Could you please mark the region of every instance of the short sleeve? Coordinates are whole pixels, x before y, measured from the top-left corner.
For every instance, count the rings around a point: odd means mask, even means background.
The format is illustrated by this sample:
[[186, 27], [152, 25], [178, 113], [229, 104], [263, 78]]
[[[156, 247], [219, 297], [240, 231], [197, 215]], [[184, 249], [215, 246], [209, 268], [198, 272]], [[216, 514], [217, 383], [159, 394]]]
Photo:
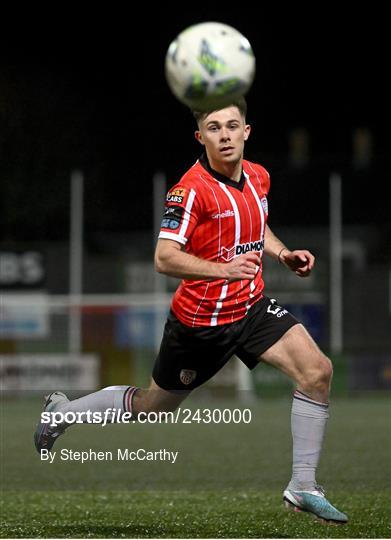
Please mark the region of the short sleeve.
[[263, 167], [259, 165], [260, 170], [261, 174], [261, 183], [262, 189], [265, 195], [268, 195], [270, 188], [270, 175], [267, 170]]
[[159, 238], [174, 240], [185, 245], [191, 236], [200, 217], [200, 206], [195, 189], [179, 183], [172, 188], [167, 194], [165, 210], [159, 235]]

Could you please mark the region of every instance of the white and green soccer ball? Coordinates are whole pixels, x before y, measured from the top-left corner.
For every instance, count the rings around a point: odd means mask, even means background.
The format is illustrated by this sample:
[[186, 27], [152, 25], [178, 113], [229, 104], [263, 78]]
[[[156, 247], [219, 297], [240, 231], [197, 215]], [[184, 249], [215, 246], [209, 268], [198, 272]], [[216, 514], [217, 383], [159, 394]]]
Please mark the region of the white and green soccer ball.
[[216, 22], [206, 22], [191, 26], [180, 33], [170, 45], [166, 54], [165, 69], [167, 82], [171, 90], [178, 100], [193, 109], [204, 111], [216, 109], [228, 105], [247, 92], [251, 86], [255, 75], [255, 58], [249, 41], [236, 29], [228, 25]]

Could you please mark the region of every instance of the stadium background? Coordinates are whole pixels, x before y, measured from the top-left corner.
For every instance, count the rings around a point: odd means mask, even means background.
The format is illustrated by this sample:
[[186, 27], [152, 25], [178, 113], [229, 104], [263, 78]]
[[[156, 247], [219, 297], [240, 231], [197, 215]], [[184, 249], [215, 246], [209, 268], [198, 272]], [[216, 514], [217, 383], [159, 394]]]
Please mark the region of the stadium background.
[[[61, 536], [62, 532], [89, 536], [88, 527], [78, 526], [78, 490], [86, 491], [83, 512], [95, 512], [101, 521], [83, 516], [95, 535], [197, 536], [196, 520], [189, 509], [194, 500], [175, 494], [179, 483], [191, 493], [187, 462], [169, 479], [167, 471], [142, 468], [132, 472], [133, 482], [120, 480], [127, 477], [121, 468], [108, 467], [97, 483], [93, 473], [75, 468], [64, 485], [64, 471], [59, 467], [52, 488], [60, 504], [70, 500], [75, 511], [63, 516], [60, 528], [48, 529], [31, 501], [42, 473], [29, 442], [40, 404], [36, 396], [55, 385], [77, 394], [103, 385], [147, 382], [173, 281], [157, 281], [152, 268], [154, 238], [153, 177], [161, 171], [169, 188], [196, 159], [200, 151], [192, 136], [194, 123], [186, 108], [173, 99], [164, 80], [164, 55], [170, 41], [188, 24], [213, 19], [233, 25], [249, 38], [257, 58], [257, 77], [247, 99], [253, 132], [245, 156], [261, 163], [271, 172], [270, 226], [289, 246], [309, 247], [318, 257], [318, 269], [309, 281], [294, 280], [273, 263], [266, 264], [267, 290], [301, 318], [326, 352], [332, 353], [335, 366], [334, 396], [338, 415], [322, 470], [334, 489], [343, 504], [343, 494], [360, 493], [367, 486], [372, 507], [383, 512], [386, 479], [390, 472], [390, 409], [388, 393], [391, 386], [391, 225], [387, 184], [390, 162], [386, 138], [384, 68], [379, 17], [356, 12], [353, 19], [335, 18], [330, 24], [308, 24], [297, 14], [291, 21], [226, 11], [194, 10], [172, 16], [162, 10], [136, 28], [116, 23], [115, 35], [103, 24], [42, 28], [21, 24], [4, 43], [0, 74], [0, 273], [2, 301], [0, 336], [3, 442], [2, 472], [7, 514], [5, 536]], [[182, 453], [191, 455], [192, 479], [208, 490], [210, 518], [204, 536], [321, 535], [325, 532], [284, 521], [281, 529], [268, 528], [278, 507], [274, 496], [284, 484], [289, 464], [289, 382], [276, 371], [262, 367], [249, 382], [235, 366], [194, 398], [194, 406], [251, 405], [259, 420], [250, 431], [214, 434], [198, 426], [188, 440], [205, 440], [217, 455], [226, 453], [237, 436], [257, 455], [262, 451], [262, 439], [275, 437], [268, 454], [276, 456], [271, 475], [252, 475], [261, 465], [250, 459], [247, 469], [226, 464], [241, 493], [232, 496], [226, 470], [214, 457], [200, 464], [185, 445]], [[343, 347], [340, 352], [330, 351], [329, 178], [334, 171], [341, 175], [343, 207]], [[145, 485], [157, 495], [167, 489], [172, 499], [183, 503], [185, 512], [174, 529], [167, 508], [159, 526], [151, 517], [152, 510], [162, 517], [158, 499], [150, 509], [145, 499], [151, 491], [137, 495], [144, 504], [120, 527], [113, 507], [111, 517], [101, 514], [98, 498], [107, 490], [145, 490]], [[70, 176], [77, 169], [84, 176], [83, 276], [81, 310], [69, 296]], [[360, 527], [338, 534], [386, 536], [382, 521], [359, 511], [359, 498], [350, 501], [352, 513], [360, 514]], [[160, 445], [167, 437], [179, 444], [184, 435], [183, 426], [172, 432], [146, 431], [137, 425], [135, 432], [145, 444]], [[258, 529], [242, 503], [248, 496], [259, 510], [263, 504], [260, 487], [270, 496], [269, 522], [264, 515]], [[99, 429], [86, 436], [79, 429], [71, 442], [77, 449], [89, 444], [102, 445]], [[227, 509], [239, 506], [243, 520], [220, 515], [219, 496], [225, 492]], [[71, 319], [81, 321], [80, 354], [72, 350]], [[357, 467], [344, 471], [348, 434]], [[114, 446], [129, 444], [126, 433], [116, 428]], [[40, 522], [29, 530], [21, 526], [27, 517]], [[14, 440], [15, 423], [23, 428]], [[41, 493], [42, 508], [49, 503]], [[377, 449], [378, 461], [369, 459]]]

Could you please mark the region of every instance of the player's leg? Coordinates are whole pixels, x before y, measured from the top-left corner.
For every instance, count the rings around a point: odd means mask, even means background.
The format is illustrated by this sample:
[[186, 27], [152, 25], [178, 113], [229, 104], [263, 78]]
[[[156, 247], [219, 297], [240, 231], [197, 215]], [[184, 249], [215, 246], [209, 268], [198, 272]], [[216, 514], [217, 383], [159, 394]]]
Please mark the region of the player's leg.
[[328, 399], [332, 371], [331, 362], [324, 356], [303, 326], [298, 324], [289, 329], [278, 341], [261, 355], [261, 359], [279, 369], [290, 377], [298, 385], [293, 397], [291, 417], [291, 423], [293, 442], [293, 467], [292, 478], [288, 488], [297, 489], [314, 489], [316, 484], [315, 474], [321, 452], [326, 424], [328, 417]]
[[[210, 378], [221, 368], [231, 355], [230, 351], [233, 347], [229, 341], [217, 350], [214, 343], [219, 341], [219, 336], [205, 336], [205, 329], [198, 332], [184, 326], [170, 313], [165, 326], [161, 346], [154, 366], [152, 381], [148, 389], [142, 389], [130, 386], [113, 386], [71, 401], [61, 392], [54, 392], [49, 396], [44, 408], [45, 412], [68, 414], [70, 420], [55, 426], [39, 422], [34, 437], [37, 450], [44, 448], [50, 450], [58, 436], [62, 434], [72, 423], [71, 413], [78, 414], [80, 419], [87, 419], [87, 414], [98, 413], [104, 415], [107, 410], [114, 409], [121, 412], [116, 418], [121, 417], [121, 413], [130, 412], [136, 420], [138, 413], [145, 412], [173, 411], [189, 394], [192, 390]], [[206, 353], [210, 353], [215, 362], [206, 361]], [[212, 350], [216, 350], [215, 356]]]
[[[186, 398], [189, 392], [172, 392], [162, 389], [153, 380], [147, 390], [128, 385], [108, 387], [96, 392], [71, 401], [61, 392], [53, 392], [47, 398], [44, 408], [44, 412], [59, 413], [67, 420], [55, 424], [39, 422], [34, 437], [36, 447], [38, 452], [42, 449], [50, 450], [58, 437], [77, 420], [89, 423], [93, 413], [100, 413], [102, 420], [106, 412], [115, 412], [114, 419], [120, 419], [123, 413], [131, 413], [136, 420], [139, 412], [147, 412], [173, 411]], [[108, 420], [112, 419], [110, 414]]]
[[70, 412], [83, 412], [87, 411], [104, 413], [108, 409], [114, 409], [123, 413], [131, 413], [136, 417], [139, 412], [149, 412], [170, 411], [175, 410], [178, 405], [186, 398], [189, 392], [184, 391], [178, 392], [166, 390], [162, 388], [152, 379], [149, 387], [145, 389], [133, 386], [113, 386], [105, 388], [97, 392], [82, 397], [73, 401], [69, 401], [57, 409], [63, 413]]
[[279, 369], [290, 377], [297, 384], [297, 390], [304, 394], [312, 400], [326, 404], [328, 403], [332, 373], [332, 364], [328, 357], [324, 355], [302, 324], [296, 324], [287, 331], [280, 339], [264, 352], [260, 356], [259, 360], [270, 364]]
[[136, 420], [139, 412], [147, 412], [173, 411], [190, 392], [192, 388], [177, 388], [172, 373], [178, 364], [191, 353], [186, 342], [186, 336], [182, 338], [177, 336], [176, 328], [178, 321], [170, 314], [166, 323], [159, 353], [155, 365], [152, 381], [148, 389], [142, 389], [132, 386], [111, 386], [71, 401], [61, 392], [54, 392], [48, 396], [44, 408], [44, 412], [61, 413], [66, 420], [55, 425], [42, 422], [42, 415], [37, 427], [34, 436], [35, 445], [38, 452], [43, 448], [50, 450], [58, 436], [62, 434], [74, 422], [75, 418], [72, 414], [77, 415], [77, 420], [88, 422], [93, 413], [99, 413], [102, 417], [110, 410], [115, 410], [114, 419], [121, 419], [123, 413], [131, 413]]
[[[173, 411], [188, 396], [190, 392], [208, 380], [224, 366], [234, 352], [237, 325], [233, 324], [232, 332], [228, 332], [225, 328], [206, 330], [202, 328], [198, 330], [190, 329], [170, 314], [166, 323], [160, 350], [155, 363], [152, 381], [148, 389], [142, 389], [130, 386], [112, 386], [72, 401], [59, 391], [51, 394], [45, 405], [44, 411], [63, 414], [75, 413], [87, 420], [87, 413], [99, 413], [103, 416], [108, 409], [114, 409], [123, 413], [130, 412], [136, 420], [138, 413]], [[72, 423], [71, 419], [53, 427], [39, 422], [35, 435], [35, 442], [38, 452], [43, 448], [50, 450], [56, 438], [64, 432]]]
[[316, 470], [322, 449], [325, 430], [328, 417], [328, 402], [332, 373], [332, 365], [330, 361], [320, 350], [306, 330], [301, 324], [295, 324], [280, 339], [260, 355], [260, 360], [270, 364], [279, 369], [286, 374], [296, 383], [297, 387], [293, 397], [291, 416], [291, 423], [293, 443], [293, 459], [292, 478], [284, 494], [284, 499], [293, 506], [313, 513], [323, 519], [342, 523], [347, 521], [347, 516], [335, 508], [325, 499], [323, 490], [316, 483]]

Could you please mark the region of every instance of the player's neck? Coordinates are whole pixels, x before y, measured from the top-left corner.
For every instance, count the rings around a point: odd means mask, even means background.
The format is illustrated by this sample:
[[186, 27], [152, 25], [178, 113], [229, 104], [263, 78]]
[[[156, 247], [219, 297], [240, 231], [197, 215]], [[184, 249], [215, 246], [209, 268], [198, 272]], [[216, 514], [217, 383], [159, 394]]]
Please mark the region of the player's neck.
[[209, 163], [212, 169], [227, 177], [236, 182], [240, 181], [242, 174], [242, 159], [240, 159], [236, 162], [230, 163], [226, 163], [218, 161], [210, 160], [209, 158]]

